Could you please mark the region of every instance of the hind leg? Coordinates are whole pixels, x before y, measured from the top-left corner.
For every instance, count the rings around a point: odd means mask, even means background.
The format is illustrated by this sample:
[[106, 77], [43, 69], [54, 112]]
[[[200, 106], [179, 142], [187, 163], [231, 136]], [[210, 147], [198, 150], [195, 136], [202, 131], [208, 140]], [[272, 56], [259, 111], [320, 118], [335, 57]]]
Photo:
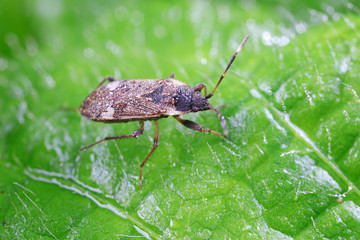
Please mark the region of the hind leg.
[[154, 139], [153, 146], [152, 150], [150, 152], [140, 165], [140, 171], [139, 176], [140, 186], [142, 189], [142, 169], [145, 164], [150, 157], [158, 146], [159, 142], [159, 128], [158, 123], [157, 121], [153, 121], [153, 122], [156, 127]]
[[81, 152], [85, 150], [94, 146], [95, 145], [104, 141], [111, 140], [127, 138], [137, 138], [141, 135], [143, 134], [144, 130], [144, 122], [142, 121], [140, 121], [140, 128], [132, 133], [133, 134], [117, 136], [110, 137], [106, 137], [102, 139], [95, 142], [94, 143], [84, 147], [79, 150]]

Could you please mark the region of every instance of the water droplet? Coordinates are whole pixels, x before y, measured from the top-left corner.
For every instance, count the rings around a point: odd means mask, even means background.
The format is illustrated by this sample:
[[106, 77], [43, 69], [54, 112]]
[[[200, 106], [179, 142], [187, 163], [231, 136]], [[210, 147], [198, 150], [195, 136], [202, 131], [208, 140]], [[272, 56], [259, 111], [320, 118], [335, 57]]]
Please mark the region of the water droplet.
[[51, 77], [53, 76], [48, 75], [45, 77], [45, 81], [48, 86], [48, 87], [53, 88], [54, 88], [56, 84], [53, 78]]
[[130, 21], [133, 25], [137, 26], [143, 23], [144, 21], [144, 16], [142, 12], [138, 11], [135, 11], [131, 13]]
[[91, 48], [87, 48], [85, 49], [84, 50], [84, 56], [88, 58], [89, 58], [93, 57], [94, 53], [94, 50]]
[[112, 40], [110, 40], [106, 42], [106, 48], [111, 51], [114, 55], [116, 55], [120, 54], [121, 50], [119, 45], [115, 44]]
[[11, 32], [12, 33], [9, 33], [5, 35], [5, 39], [6, 43], [10, 46], [13, 46], [18, 43], [18, 39], [17, 35]]
[[3, 71], [7, 69], [8, 67], [8, 60], [7, 60], [4, 58], [0, 58], [0, 71]]
[[345, 110], [343, 110], [343, 113], [346, 118], [346, 121], [350, 121], [350, 117], [348, 112]]
[[45, 0], [38, 0], [36, 5], [39, 14], [46, 18], [53, 18], [59, 15], [62, 11], [62, 1], [58, 0], [49, 1]]
[[159, 26], [155, 26], [154, 29], [154, 35], [158, 38], [162, 38], [166, 36], [167, 35], [167, 31], [165, 27], [161, 25], [157, 25]]
[[24, 116], [27, 110], [27, 104], [26, 102], [22, 102], [19, 106], [19, 108], [17, 114], [17, 118], [20, 124], [22, 124], [26, 121], [25, 120]]
[[340, 68], [340, 72], [341, 74], [345, 74], [348, 70], [349, 68], [349, 64], [350, 60], [348, 57], [347, 59], [343, 59], [341, 62]]
[[169, 20], [174, 21], [174, 22], [178, 21], [182, 19], [182, 8], [178, 6], [173, 6], [175, 7], [171, 7], [168, 11], [168, 16]]
[[262, 34], [263, 42], [265, 45], [270, 46], [272, 45], [271, 40], [271, 33], [266, 31], [267, 32], [265, 32]]
[[27, 53], [31, 56], [35, 56], [38, 52], [38, 45], [35, 39], [36, 38], [30, 37], [26, 39], [26, 47]]
[[119, 21], [124, 21], [128, 19], [129, 17], [129, 11], [126, 7], [122, 6], [121, 6], [115, 9], [115, 18]]
[[306, 30], [306, 25], [303, 23], [299, 23], [295, 25], [295, 29], [297, 33], [298, 32], [300, 34], [305, 32]]
[[224, 6], [219, 6], [217, 10], [218, 14], [217, 19], [218, 17], [218, 21], [222, 23], [226, 23], [229, 22], [230, 18], [231, 14], [230, 16], [230, 11], [229, 6], [223, 5]]

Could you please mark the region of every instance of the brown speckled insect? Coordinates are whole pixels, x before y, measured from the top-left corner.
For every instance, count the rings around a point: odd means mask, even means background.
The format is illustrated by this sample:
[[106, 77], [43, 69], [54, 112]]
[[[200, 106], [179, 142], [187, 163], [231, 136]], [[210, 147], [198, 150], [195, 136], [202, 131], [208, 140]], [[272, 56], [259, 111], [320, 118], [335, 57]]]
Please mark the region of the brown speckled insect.
[[[144, 121], [152, 120], [156, 127], [154, 139], [153, 148], [140, 165], [140, 174], [139, 172], [140, 187], [142, 187], [142, 168], [158, 146], [159, 140], [159, 127], [157, 121], [158, 119], [172, 116], [178, 121], [186, 127], [196, 131], [205, 132], [224, 137], [228, 137], [228, 131], [225, 120], [220, 114], [208, 101], [213, 95], [237, 55], [243, 47], [250, 36], [248, 34], [242, 42], [236, 51], [214, 89], [210, 94], [207, 94], [206, 84], [201, 83], [193, 88], [178, 80], [174, 79], [174, 74], [172, 73], [169, 78], [161, 79], [145, 79], [123, 80], [116, 80], [111, 77], [106, 77], [98, 86], [83, 102], [80, 109], [81, 114], [85, 117], [95, 121], [107, 123], [119, 123], [133, 121], [139, 121], [140, 125], [139, 129], [128, 135], [109, 137], [104, 138], [79, 150], [82, 151], [106, 140], [129, 138], [137, 138], [144, 133]], [[181, 119], [179, 116], [192, 112], [204, 111], [211, 110], [217, 114], [223, 129], [223, 134], [214, 131], [203, 127], [193, 121]], [[201, 96], [201, 91], [204, 87], [205, 92], [205, 96]], [[111, 82], [104, 85], [106, 81]]]

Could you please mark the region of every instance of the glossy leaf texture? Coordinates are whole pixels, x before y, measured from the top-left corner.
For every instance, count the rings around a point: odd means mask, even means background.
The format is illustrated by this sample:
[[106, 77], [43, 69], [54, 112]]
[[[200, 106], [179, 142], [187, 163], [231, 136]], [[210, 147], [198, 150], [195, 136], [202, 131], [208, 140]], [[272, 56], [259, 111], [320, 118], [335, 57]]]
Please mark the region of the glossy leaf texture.
[[[133, 1], [109, 1], [105, 3], [85, 1], [70, 2], [37, 0], [33, 1], [3, 1], [0, 5], [0, 22], [7, 22], [0, 29], [0, 239], [332, 239], [360, 239], [360, 98], [360, 7], [357, 1], [241, 1], [217, 2], [213, 1], [155, 2]], [[164, 78], [175, 72], [175, 78], [194, 86], [204, 82], [211, 91], [240, 42], [249, 32], [251, 37], [227, 74], [211, 101], [225, 117], [229, 128], [229, 140], [185, 129], [174, 118], [160, 119], [160, 145], [144, 168], [144, 189], [139, 188], [139, 165], [152, 147], [154, 128], [150, 122], [146, 122], [144, 135], [139, 138], [105, 142], [81, 153], [80, 148], [104, 137], [129, 134], [139, 127], [136, 122], [120, 124], [103, 124], [84, 119], [74, 110], [105, 76], [110, 75], [118, 79]], [[222, 130], [214, 112], [201, 112], [182, 116], [216, 131]]]

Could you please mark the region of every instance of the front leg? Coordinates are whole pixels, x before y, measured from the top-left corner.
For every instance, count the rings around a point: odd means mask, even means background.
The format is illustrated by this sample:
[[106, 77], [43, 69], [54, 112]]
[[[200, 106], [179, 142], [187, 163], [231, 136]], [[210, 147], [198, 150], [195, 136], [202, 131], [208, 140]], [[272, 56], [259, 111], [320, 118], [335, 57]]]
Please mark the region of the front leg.
[[205, 92], [205, 96], [207, 96], [207, 88], [205, 84], [203, 83], [201, 83], [197, 85], [192, 89], [195, 91], [200, 91], [200, 93], [203, 88], [204, 88]]
[[188, 120], [181, 119], [179, 116], [174, 116], [174, 118], [186, 127], [196, 131], [209, 133], [215, 135], [217, 135], [223, 137], [228, 137], [222, 134], [217, 132], [210, 129], [204, 128], [200, 125], [192, 121]]
[[103, 85], [105, 81], [107, 81], [112, 82], [117, 80], [115, 78], [110, 76], [106, 76], [97, 87], [96, 89], [100, 87], [102, 85]]

